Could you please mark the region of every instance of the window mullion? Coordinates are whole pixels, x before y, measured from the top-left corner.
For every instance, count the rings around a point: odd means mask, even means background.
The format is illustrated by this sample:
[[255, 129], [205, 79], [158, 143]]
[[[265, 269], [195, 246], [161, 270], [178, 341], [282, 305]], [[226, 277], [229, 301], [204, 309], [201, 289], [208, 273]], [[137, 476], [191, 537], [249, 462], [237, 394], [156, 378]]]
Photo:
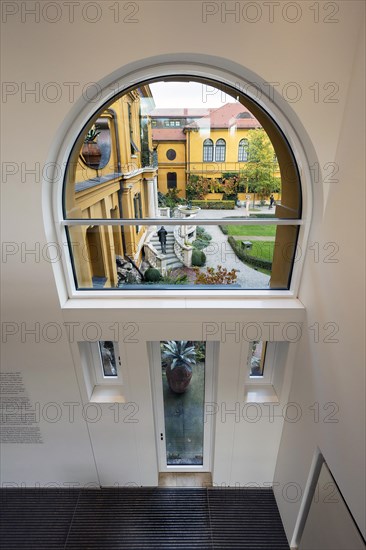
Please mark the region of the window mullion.
[[61, 226], [87, 226], [91, 225], [130, 226], [141, 225], [150, 226], [161, 225], [170, 226], [185, 225], [189, 226], [231, 225], [273, 225], [284, 226], [288, 225], [295, 226], [299, 226], [304, 224], [304, 220], [298, 219], [264, 218], [246, 219], [239, 218], [235, 219], [227, 219], [223, 218], [211, 219], [168, 218], [136, 218], [132, 219], [112, 218], [108, 219], [104, 218], [97, 219], [86, 218], [80, 219], [61, 220]]

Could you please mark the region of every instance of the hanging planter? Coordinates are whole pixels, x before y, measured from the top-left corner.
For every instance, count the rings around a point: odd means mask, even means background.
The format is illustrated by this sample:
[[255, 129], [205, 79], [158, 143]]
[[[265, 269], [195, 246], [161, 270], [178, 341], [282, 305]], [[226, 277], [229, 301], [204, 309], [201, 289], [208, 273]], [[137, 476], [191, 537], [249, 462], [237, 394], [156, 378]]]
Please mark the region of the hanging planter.
[[98, 144], [95, 140], [100, 133], [100, 132], [95, 129], [95, 126], [93, 126], [86, 135], [82, 149], [82, 157], [86, 165], [96, 170], [99, 168], [102, 154], [100, 148]]

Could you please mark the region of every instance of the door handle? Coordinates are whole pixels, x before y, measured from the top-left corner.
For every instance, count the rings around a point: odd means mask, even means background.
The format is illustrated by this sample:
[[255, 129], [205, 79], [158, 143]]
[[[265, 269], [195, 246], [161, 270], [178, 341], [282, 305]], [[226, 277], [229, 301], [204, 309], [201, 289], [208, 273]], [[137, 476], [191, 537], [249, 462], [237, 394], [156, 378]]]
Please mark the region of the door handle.
[[160, 433], [160, 438], [162, 442], [164, 440], [164, 436], [163, 433]]

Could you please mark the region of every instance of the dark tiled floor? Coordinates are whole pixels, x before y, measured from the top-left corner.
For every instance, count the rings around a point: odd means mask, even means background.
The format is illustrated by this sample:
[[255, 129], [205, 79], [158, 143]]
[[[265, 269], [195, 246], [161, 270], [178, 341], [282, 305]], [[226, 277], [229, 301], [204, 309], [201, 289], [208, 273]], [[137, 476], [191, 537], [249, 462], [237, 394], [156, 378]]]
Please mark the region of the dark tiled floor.
[[36, 549], [41, 550], [165, 550], [185, 549], [214, 550], [236, 549], [265, 550], [289, 550], [272, 491], [268, 489], [176, 488], [126, 488], [122, 489], [81, 490], [50, 490], [15, 489], [1, 490], [1, 517], [0, 548], [6, 550]]

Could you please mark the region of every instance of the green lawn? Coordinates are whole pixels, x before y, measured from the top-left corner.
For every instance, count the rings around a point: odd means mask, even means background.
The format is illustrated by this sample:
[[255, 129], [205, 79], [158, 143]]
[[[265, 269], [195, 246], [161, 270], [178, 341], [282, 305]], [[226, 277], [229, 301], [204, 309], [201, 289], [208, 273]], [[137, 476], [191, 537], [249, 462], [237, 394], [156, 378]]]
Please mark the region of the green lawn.
[[230, 226], [225, 226], [229, 235], [240, 236], [240, 235], [247, 236], [276, 236], [276, 225], [228, 225]]
[[263, 259], [271, 262], [273, 261], [273, 257], [275, 242], [273, 241], [252, 241], [252, 248], [247, 250], [248, 255]]

